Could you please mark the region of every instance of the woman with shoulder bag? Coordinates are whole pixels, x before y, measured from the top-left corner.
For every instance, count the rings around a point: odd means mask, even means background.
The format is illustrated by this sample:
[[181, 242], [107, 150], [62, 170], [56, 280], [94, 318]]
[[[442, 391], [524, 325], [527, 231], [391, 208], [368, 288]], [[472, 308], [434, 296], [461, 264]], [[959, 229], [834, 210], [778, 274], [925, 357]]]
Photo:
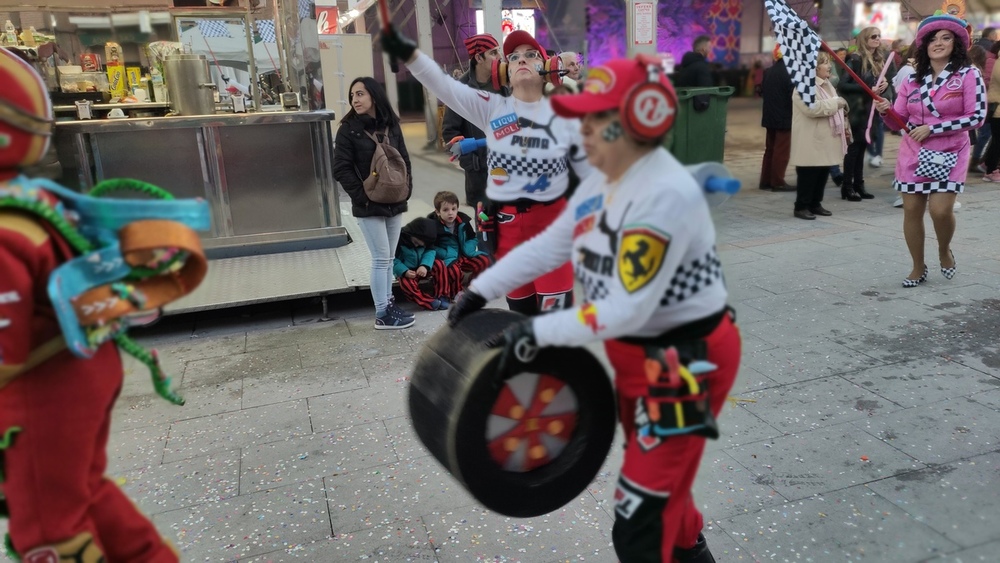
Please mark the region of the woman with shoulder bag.
[[816, 89], [817, 99], [812, 108], [806, 105], [797, 92], [792, 92], [793, 105], [790, 163], [795, 166], [797, 174], [797, 195], [794, 210], [794, 216], [801, 219], [812, 220], [818, 215], [829, 216], [833, 214], [821, 205], [826, 182], [832, 166], [842, 161], [851, 140], [851, 131], [846, 122], [847, 101], [837, 95], [830, 81], [832, 74], [832, 60], [826, 52], [820, 52], [817, 60]]
[[[334, 176], [351, 198], [352, 214], [356, 218], [372, 257], [370, 288], [376, 310], [375, 329], [398, 329], [414, 325], [414, 317], [396, 306], [392, 298], [393, 260], [402, 227], [402, 215], [407, 209], [407, 201], [412, 193], [412, 169], [397, 116], [392, 109], [383, 88], [372, 77], [358, 77], [350, 84], [349, 95], [352, 108], [343, 118], [337, 133], [334, 155]], [[365, 187], [365, 181], [370, 175], [373, 157], [376, 151], [376, 143], [372, 136], [381, 141], [387, 136], [390, 145], [398, 151], [405, 162], [409, 190], [404, 201], [397, 203], [378, 203], [370, 199]]]
[[[987, 114], [986, 89], [979, 70], [970, 64], [967, 53], [970, 41], [965, 21], [950, 15], [935, 15], [923, 20], [917, 30], [917, 64], [915, 74], [903, 84], [894, 105], [887, 100], [879, 100], [874, 106], [883, 115], [891, 106], [910, 130], [902, 137], [895, 172], [894, 188], [903, 194], [904, 221], [903, 232], [913, 263], [912, 271], [902, 282], [903, 287], [914, 287], [926, 281], [928, 269], [924, 257], [924, 212], [929, 208], [937, 240], [941, 272], [946, 279], [952, 279], [956, 272], [956, 261], [950, 246], [956, 224], [953, 206], [956, 198], [964, 189], [970, 155], [969, 130], [981, 126]], [[892, 128], [900, 128], [893, 119], [886, 123]]]

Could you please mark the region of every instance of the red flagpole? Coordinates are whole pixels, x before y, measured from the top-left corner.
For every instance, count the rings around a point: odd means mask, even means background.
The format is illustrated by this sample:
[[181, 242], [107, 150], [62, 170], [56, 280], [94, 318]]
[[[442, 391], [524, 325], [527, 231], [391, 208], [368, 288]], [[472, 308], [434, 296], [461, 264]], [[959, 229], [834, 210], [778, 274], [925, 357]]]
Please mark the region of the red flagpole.
[[[842, 60], [825, 42], [820, 41], [821, 49], [829, 54], [834, 61], [845, 70], [864, 91], [875, 101], [879, 101], [883, 99], [871, 90], [864, 81], [860, 79], [844, 60]], [[899, 115], [890, 107], [886, 114], [903, 132], [908, 132], [907, 126]], [[885, 64], [889, 64], [887, 60]]]

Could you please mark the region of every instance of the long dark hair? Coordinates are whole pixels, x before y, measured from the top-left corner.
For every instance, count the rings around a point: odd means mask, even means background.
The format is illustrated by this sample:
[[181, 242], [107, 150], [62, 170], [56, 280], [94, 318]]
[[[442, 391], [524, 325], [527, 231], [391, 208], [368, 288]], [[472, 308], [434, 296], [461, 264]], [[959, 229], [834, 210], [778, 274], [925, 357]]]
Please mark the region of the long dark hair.
[[[918, 83], [923, 81], [925, 76], [932, 74], [932, 70], [929, 55], [929, 46], [941, 31], [951, 31], [940, 29], [929, 34], [925, 37], [916, 54], [916, 61], [915, 76]], [[971, 65], [967, 50], [964, 44], [954, 32], [950, 32], [954, 35], [953, 48], [949, 61], [953, 72]]]
[[[398, 125], [399, 119], [393, 110], [383, 87], [371, 77], [358, 77], [350, 83], [349, 92], [349, 101], [351, 101], [352, 94], [354, 87], [358, 82], [362, 83], [369, 94], [372, 100], [375, 111], [375, 122], [381, 126], [390, 126]], [[360, 117], [353, 107], [343, 116], [342, 121], [346, 121]]]

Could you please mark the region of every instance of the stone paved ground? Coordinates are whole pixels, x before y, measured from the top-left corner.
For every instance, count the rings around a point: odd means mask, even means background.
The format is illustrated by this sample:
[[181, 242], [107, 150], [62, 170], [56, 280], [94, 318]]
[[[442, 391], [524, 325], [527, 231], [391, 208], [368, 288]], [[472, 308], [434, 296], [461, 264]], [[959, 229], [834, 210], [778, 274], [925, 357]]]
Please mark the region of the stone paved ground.
[[[868, 187], [877, 199], [860, 203], [841, 201], [831, 183], [826, 204], [834, 216], [809, 222], [792, 218], [793, 194], [756, 190], [763, 135], [759, 125], [759, 102], [737, 98], [730, 105], [726, 163], [744, 183], [744, 191], [715, 211], [726, 277], [744, 336], [745, 354], [734, 394], [742, 400], [722, 411], [722, 438], [709, 445], [694, 492], [706, 518], [706, 535], [718, 561], [996, 561], [1000, 546], [1000, 356], [1000, 247], [997, 243], [1000, 190], [974, 179], [962, 201], [954, 245], [960, 273], [947, 282], [933, 266], [928, 283], [914, 290], [899, 287], [910, 266], [901, 233], [901, 210], [892, 208], [891, 167], [869, 172]], [[127, 384], [115, 411], [109, 472], [180, 548], [186, 561], [484, 561], [497, 562], [616, 561], [610, 542], [613, 485], [620, 458], [617, 447], [592, 485], [567, 506], [542, 518], [512, 519], [482, 510], [424, 449], [411, 432], [405, 400], [409, 371], [423, 342], [444, 322], [443, 312], [419, 312], [411, 330], [375, 333], [370, 302], [364, 292], [335, 298], [331, 320], [321, 320], [317, 302], [301, 302], [174, 318], [141, 333], [143, 342], [159, 347], [189, 403], [179, 409], [153, 397], [143, 370], [129, 362]], [[435, 153], [414, 160], [417, 198], [426, 202], [442, 187], [461, 190], [461, 175]], [[886, 166], [893, 165], [898, 137], [887, 138]], [[411, 146], [421, 146], [422, 130], [409, 127]]]

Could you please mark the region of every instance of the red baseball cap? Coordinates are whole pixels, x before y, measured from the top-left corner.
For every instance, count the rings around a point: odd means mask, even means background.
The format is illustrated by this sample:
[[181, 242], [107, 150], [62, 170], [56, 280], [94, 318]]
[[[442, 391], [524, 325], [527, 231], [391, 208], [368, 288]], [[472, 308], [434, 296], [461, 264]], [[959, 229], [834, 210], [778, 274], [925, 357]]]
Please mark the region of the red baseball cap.
[[539, 52], [544, 60], [548, 59], [546, 52], [532, 35], [526, 31], [522, 30], [516, 30], [509, 34], [504, 41], [503, 48], [504, 57], [508, 57], [518, 46], [527, 45]]
[[622, 117], [631, 123], [625, 123], [639, 138], [653, 138], [666, 132], [672, 125], [676, 114], [677, 98], [673, 87], [666, 75], [655, 68], [663, 63], [655, 57], [641, 55], [633, 59], [615, 59], [589, 70], [579, 95], [557, 95], [550, 98], [553, 110], [561, 117], [578, 118], [588, 114], [620, 109], [625, 98], [629, 96], [633, 106]]

